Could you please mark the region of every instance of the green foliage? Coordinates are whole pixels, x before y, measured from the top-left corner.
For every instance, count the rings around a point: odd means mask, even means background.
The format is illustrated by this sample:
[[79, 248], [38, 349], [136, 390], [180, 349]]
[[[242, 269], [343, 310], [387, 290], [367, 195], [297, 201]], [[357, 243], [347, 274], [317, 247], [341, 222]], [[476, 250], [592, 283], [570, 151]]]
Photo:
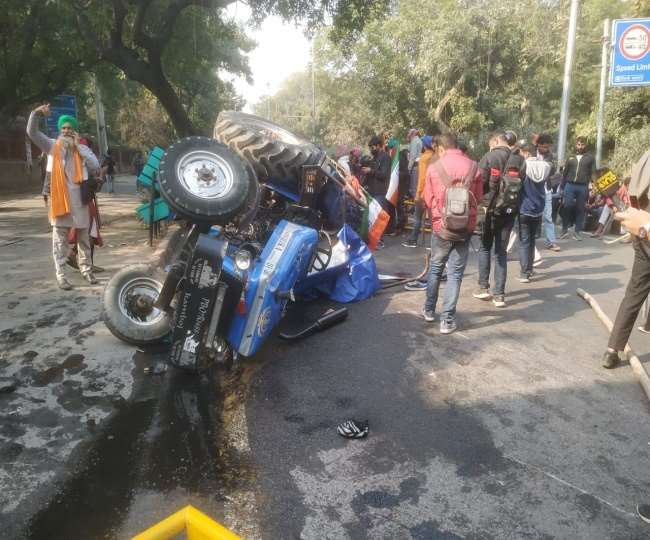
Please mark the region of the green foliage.
[[58, 2], [45, 2], [41, 0], [4, 0], [0, 12], [0, 117], [8, 117], [22, 112], [26, 104], [36, 103], [67, 90], [79, 91], [85, 82], [84, 74], [96, 61], [95, 55], [89, 49], [79, 46], [80, 39], [73, 25], [63, 25], [61, 21], [75, 19], [70, 4]]
[[[328, 147], [344, 142], [365, 142], [372, 132], [390, 132], [403, 137], [408, 128], [416, 126], [429, 131], [452, 129], [460, 133], [479, 152], [488, 132], [497, 128], [514, 129], [521, 138], [542, 131], [557, 135], [570, 0], [524, 0], [514, 3], [461, 0], [401, 0], [396, 10], [385, 17], [372, 17], [354, 39], [341, 41], [336, 31], [328, 28], [318, 34], [315, 48], [317, 72], [316, 80], [317, 140]], [[605, 0], [584, 0], [581, 5], [575, 61], [570, 120], [570, 140], [577, 135], [585, 135], [595, 144], [595, 121], [600, 73], [600, 41], [604, 20], [638, 15], [639, 4], [648, 4], [647, 0], [635, 4]], [[618, 150], [623, 136], [646, 125], [650, 116], [650, 89], [608, 90], [606, 114], [606, 150]], [[284, 114], [273, 118], [309, 135], [292, 117], [292, 107], [302, 115], [311, 110], [311, 94], [287, 84], [272, 98], [291, 105]], [[307, 83], [309, 76], [304, 72], [293, 77]], [[257, 109], [266, 116], [266, 106]]]
[[647, 150], [650, 149], [650, 124], [646, 124], [642, 127], [629, 131], [622, 136], [617, 142], [616, 147], [608, 163], [609, 166], [620, 175], [624, 177], [630, 175], [632, 167]]

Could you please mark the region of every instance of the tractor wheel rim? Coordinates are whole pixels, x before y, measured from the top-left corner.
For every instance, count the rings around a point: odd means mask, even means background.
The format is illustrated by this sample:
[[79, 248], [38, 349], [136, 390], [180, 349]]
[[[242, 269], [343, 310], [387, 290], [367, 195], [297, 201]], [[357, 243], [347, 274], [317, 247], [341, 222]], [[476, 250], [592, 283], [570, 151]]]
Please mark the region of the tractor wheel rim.
[[120, 290], [119, 295], [119, 307], [121, 314], [127, 318], [132, 322], [139, 325], [146, 326], [152, 325], [158, 322], [165, 316], [165, 312], [152, 306], [162, 289], [162, 284], [158, 281], [149, 277], [139, 277], [131, 280], [124, 284]]
[[183, 155], [179, 161], [176, 168], [177, 176], [184, 188], [193, 195], [199, 198], [209, 200], [218, 199], [228, 194], [233, 187], [235, 174], [231, 165], [223, 158], [217, 154], [206, 150], [196, 150]]

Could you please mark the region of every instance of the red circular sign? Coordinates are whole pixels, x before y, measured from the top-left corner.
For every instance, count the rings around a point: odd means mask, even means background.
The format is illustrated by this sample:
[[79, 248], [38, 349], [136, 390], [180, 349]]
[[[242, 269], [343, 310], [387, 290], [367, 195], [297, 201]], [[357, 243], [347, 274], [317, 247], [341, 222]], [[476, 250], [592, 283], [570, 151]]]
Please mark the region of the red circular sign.
[[619, 48], [623, 56], [629, 60], [639, 60], [647, 54], [650, 50], [650, 31], [644, 25], [638, 24], [633, 24], [624, 31], [619, 41]]

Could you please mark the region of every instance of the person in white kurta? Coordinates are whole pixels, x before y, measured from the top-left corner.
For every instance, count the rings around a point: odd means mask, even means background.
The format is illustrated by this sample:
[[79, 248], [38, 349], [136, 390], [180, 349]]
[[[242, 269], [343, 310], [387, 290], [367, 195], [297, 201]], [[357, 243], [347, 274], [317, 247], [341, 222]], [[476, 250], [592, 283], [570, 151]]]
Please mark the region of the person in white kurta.
[[[73, 124], [74, 118], [70, 122], [60, 122], [60, 138], [67, 138], [66, 143], [69, 148], [62, 147], [61, 154], [65, 175], [65, 182], [70, 208], [70, 213], [50, 219], [53, 230], [53, 255], [55, 266], [57, 283], [61, 289], [68, 290], [72, 288], [65, 275], [66, 261], [68, 253], [68, 235], [72, 227], [77, 228], [77, 233], [79, 256], [79, 269], [85, 280], [92, 284], [98, 283], [92, 273], [91, 250], [89, 236], [89, 213], [87, 204], [83, 204], [81, 194], [81, 185], [73, 181], [74, 174], [73, 145], [80, 154], [84, 170], [94, 170], [99, 169], [98, 160], [88, 147], [79, 143]], [[44, 152], [48, 154], [48, 166], [52, 161], [52, 154], [55, 150], [56, 139], [50, 138], [38, 130], [38, 115], [50, 116], [49, 105], [44, 105], [32, 111], [27, 126], [27, 134], [34, 143]]]

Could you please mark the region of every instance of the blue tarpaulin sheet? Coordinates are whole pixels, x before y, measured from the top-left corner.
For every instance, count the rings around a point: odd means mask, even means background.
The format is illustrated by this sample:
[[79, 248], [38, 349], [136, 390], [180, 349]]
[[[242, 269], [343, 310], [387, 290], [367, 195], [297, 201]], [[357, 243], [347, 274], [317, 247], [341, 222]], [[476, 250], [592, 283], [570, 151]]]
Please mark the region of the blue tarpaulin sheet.
[[373, 295], [379, 288], [380, 284], [374, 258], [368, 247], [348, 224], [344, 224], [338, 235], [339, 240], [346, 246], [348, 254], [348, 271], [337, 273], [330, 281], [317, 285], [316, 290], [325, 295], [334, 301], [342, 303], [350, 303], [366, 299]]

